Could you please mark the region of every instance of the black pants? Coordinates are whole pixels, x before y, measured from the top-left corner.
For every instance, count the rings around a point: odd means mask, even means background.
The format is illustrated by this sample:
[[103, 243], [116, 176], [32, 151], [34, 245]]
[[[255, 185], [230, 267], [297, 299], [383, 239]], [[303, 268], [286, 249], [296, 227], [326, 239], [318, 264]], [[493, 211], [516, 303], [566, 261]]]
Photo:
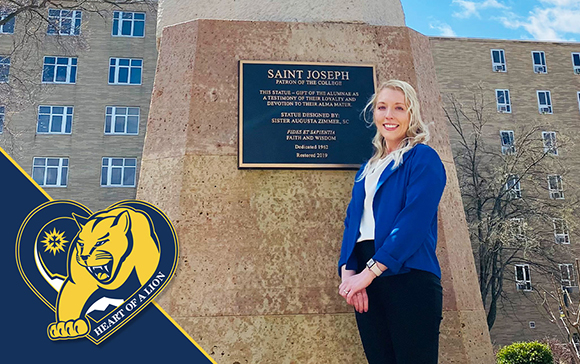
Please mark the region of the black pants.
[[[411, 272], [393, 276], [381, 277], [376, 278], [367, 289], [369, 304], [369, 310], [365, 313], [356, 313], [357, 324], [367, 359], [370, 364], [436, 364], [438, 360], [439, 328], [442, 317], [442, 290], [439, 278], [430, 272], [418, 270], [411, 270]], [[360, 270], [365, 269], [366, 263], [375, 253], [373, 240], [356, 243], [355, 253]]]

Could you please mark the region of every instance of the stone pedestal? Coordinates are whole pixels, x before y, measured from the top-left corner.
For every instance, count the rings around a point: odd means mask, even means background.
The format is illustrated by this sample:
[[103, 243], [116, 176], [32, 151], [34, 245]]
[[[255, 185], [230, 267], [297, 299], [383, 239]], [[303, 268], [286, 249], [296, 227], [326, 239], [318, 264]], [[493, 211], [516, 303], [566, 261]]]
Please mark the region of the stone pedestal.
[[181, 255], [176, 276], [157, 302], [220, 364], [261, 363], [366, 363], [351, 309], [337, 293], [339, 281], [336, 272], [344, 217], [355, 172], [330, 170], [241, 170], [237, 169], [238, 111], [238, 60], [297, 61], [375, 64], [379, 81], [397, 78], [413, 83], [419, 93], [424, 121], [434, 124], [431, 145], [440, 153], [447, 171], [448, 182], [440, 207], [438, 252], [443, 272], [444, 316], [441, 333], [440, 364], [482, 364], [494, 362], [476, 277], [473, 259], [430, 50], [428, 38], [405, 27], [336, 23], [302, 23], [196, 20], [164, 28], [162, 38], [137, 196], [158, 206], [166, 212], [176, 226], [181, 246]]
[[190, 0], [159, 0], [159, 5], [157, 33], [158, 39], [164, 27], [187, 21], [199, 19], [240, 20], [249, 21], [304, 22], [336, 22], [378, 25], [405, 26], [405, 20], [401, 0], [290, 0], [286, 1], [274, 0], [214, 0], [210, 1]]

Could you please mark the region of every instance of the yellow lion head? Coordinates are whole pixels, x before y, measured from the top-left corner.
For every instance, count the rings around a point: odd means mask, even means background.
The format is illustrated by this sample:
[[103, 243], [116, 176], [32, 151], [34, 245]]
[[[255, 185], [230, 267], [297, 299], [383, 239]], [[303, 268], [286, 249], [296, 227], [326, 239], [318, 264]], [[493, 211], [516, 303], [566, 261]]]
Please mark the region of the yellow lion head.
[[[128, 209], [115, 209], [103, 214], [99, 216], [94, 216], [86, 221], [84, 225], [79, 224], [80, 230], [75, 240], [74, 258], [78, 264], [86, 268], [89, 273], [101, 284], [107, 284], [115, 280], [126, 258], [131, 252], [133, 248], [133, 238], [130, 232], [132, 223]], [[74, 218], [79, 223], [78, 216]]]

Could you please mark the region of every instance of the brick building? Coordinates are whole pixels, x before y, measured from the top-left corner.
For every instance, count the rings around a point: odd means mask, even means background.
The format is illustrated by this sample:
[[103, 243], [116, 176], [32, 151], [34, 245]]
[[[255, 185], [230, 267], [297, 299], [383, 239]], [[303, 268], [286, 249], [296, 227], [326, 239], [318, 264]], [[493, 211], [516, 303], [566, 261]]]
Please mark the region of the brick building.
[[[484, 140], [492, 151], [507, 157], [514, 151], [518, 131], [532, 124], [540, 125], [540, 129], [533, 135], [535, 148], [548, 148], [565, 139], [550, 153], [552, 172], [545, 175], [535, 175], [524, 178], [517, 184], [517, 194], [524, 199], [542, 200], [561, 209], [571, 208], [578, 195], [572, 188], [565, 188], [580, 181], [580, 153], [575, 146], [580, 142], [578, 128], [580, 121], [580, 43], [541, 42], [432, 37], [430, 41], [443, 102], [447, 108], [451, 108], [449, 96], [453, 95], [459, 103], [468, 108], [473, 104], [474, 90], [480, 90], [486, 111], [490, 113], [487, 123], [482, 130]], [[491, 332], [494, 344], [506, 345], [515, 341], [541, 339], [546, 336], [554, 336], [562, 339], [562, 330], [548, 319], [539, 306], [537, 293], [540, 287], [552, 287], [545, 272], [522, 262], [508, 266], [503, 286], [506, 297], [500, 301], [496, 320]], [[553, 225], [548, 221], [533, 223], [547, 225], [536, 234], [553, 234], [552, 246], [547, 249], [553, 249], [554, 264], [557, 280], [572, 291], [577, 291], [578, 281], [572, 265], [576, 257], [580, 257], [579, 236], [571, 227], [574, 221], [563, 221], [554, 216]], [[451, 126], [449, 130], [454, 154], [462, 153], [458, 135]]]
[[0, 81], [7, 87], [18, 84], [20, 77], [31, 77], [33, 99], [30, 103], [6, 102], [0, 105], [0, 146], [54, 198], [65, 198], [81, 202], [93, 210], [100, 209], [120, 200], [134, 198], [156, 64], [156, 11], [154, 5], [136, 4], [96, 12], [47, 8], [44, 13], [53, 24], [39, 23], [37, 32], [40, 42], [29, 41], [25, 46], [33, 49], [20, 49], [12, 54], [15, 45], [23, 39], [24, 32], [31, 29], [30, 19], [20, 15], [0, 28]]

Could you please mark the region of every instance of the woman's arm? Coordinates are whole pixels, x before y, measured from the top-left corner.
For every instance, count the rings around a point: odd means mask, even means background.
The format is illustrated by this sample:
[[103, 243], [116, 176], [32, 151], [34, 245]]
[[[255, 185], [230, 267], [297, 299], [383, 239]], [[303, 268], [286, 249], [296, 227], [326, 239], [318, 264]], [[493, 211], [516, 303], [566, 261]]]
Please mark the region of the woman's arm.
[[436, 216], [438, 207], [446, 182], [446, 174], [442, 163], [436, 152], [428, 147], [417, 151], [412, 161], [411, 170], [408, 184], [405, 191], [406, 195], [405, 204], [403, 208], [398, 214], [387, 237], [373, 257], [374, 260], [385, 265], [396, 274], [401, 268], [405, 261], [411, 257], [424, 243], [431, 231], [433, 220]]

